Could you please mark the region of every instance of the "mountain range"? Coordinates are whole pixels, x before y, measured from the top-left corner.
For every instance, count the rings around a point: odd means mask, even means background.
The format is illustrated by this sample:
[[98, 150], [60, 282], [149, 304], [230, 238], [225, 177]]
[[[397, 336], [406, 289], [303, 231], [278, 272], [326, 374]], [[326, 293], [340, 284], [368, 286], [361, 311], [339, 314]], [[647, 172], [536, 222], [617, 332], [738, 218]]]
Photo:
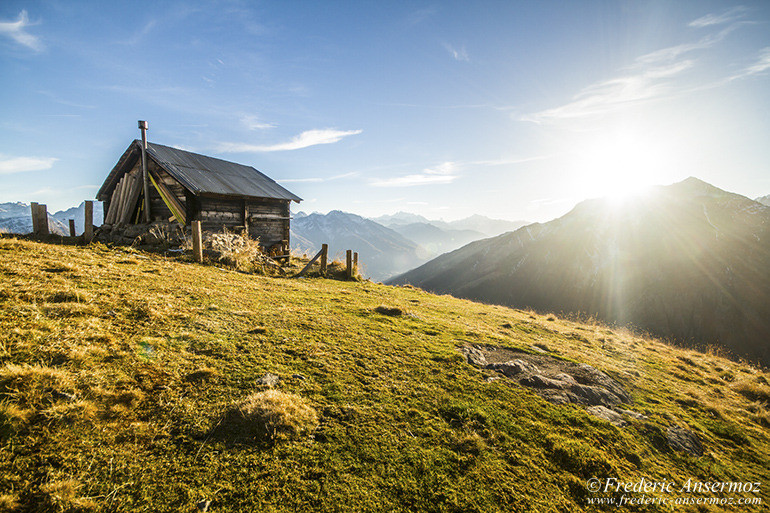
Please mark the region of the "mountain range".
[[362, 275], [378, 280], [392, 276], [418, 265], [427, 259], [423, 249], [413, 242], [398, 233], [375, 222], [357, 215], [338, 211], [332, 211], [325, 215], [316, 213], [295, 215], [291, 225], [291, 244], [293, 253], [300, 254], [306, 253], [311, 256], [319, 250], [324, 242], [330, 245], [330, 259], [345, 259], [345, 250], [349, 249], [358, 252]]
[[[0, 232], [24, 234], [32, 233], [32, 225], [30, 205], [22, 202], [0, 203]], [[84, 228], [85, 201], [78, 206], [54, 213], [48, 213], [49, 233], [60, 235], [69, 235], [69, 219], [75, 219], [76, 233], [81, 234]], [[94, 201], [94, 225], [98, 226], [102, 224], [102, 202]]]
[[441, 220], [431, 220], [419, 215], [402, 211], [394, 214], [381, 216], [371, 219], [387, 227], [395, 229], [402, 226], [419, 224], [424, 225], [430, 225], [445, 231], [468, 231], [478, 233], [485, 237], [495, 236], [506, 232], [513, 231], [530, 223], [522, 220], [512, 221], [489, 218], [478, 214], [462, 219], [448, 222]]
[[363, 276], [377, 280], [387, 279], [417, 266], [436, 256], [463, 246], [473, 241], [515, 229], [526, 223], [491, 219], [480, 215], [453, 222], [433, 221], [419, 215], [403, 212], [371, 219], [340, 211], [333, 211], [327, 214], [296, 212], [291, 227], [291, 247], [295, 254], [312, 254], [318, 251], [323, 243], [329, 243], [332, 254], [344, 258], [344, 250], [349, 249], [359, 252]]
[[621, 203], [608, 199], [586, 200], [562, 217], [544, 224], [536, 223], [496, 237], [475, 242], [430, 261], [420, 267], [391, 280], [391, 284], [411, 284], [430, 291], [449, 294], [473, 300], [544, 311], [580, 313], [616, 323], [633, 325], [661, 337], [693, 345], [720, 345], [737, 355], [770, 365], [770, 207], [736, 194], [726, 192], [693, 177], [674, 185], [657, 187], [653, 191]]

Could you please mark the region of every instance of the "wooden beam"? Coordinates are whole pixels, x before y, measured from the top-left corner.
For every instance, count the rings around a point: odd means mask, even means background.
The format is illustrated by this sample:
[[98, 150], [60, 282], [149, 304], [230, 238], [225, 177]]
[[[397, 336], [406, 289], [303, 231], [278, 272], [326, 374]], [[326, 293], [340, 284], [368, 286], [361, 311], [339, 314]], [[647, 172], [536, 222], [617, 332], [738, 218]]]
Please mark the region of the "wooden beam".
[[156, 178], [152, 172], [148, 172], [150, 180], [152, 184], [158, 192], [166, 205], [180, 224], [185, 225], [187, 224], [185, 213], [185, 210], [174, 195], [165, 185], [161, 180]]
[[322, 246], [321, 262], [320, 263], [321, 268], [320, 271], [323, 276], [325, 276], [327, 271], [328, 246], [325, 242]]
[[69, 219], [69, 236], [71, 237], [75, 237], [76, 235], [75, 220], [73, 219]]
[[354, 275], [357, 275], [358, 273], [358, 252], [354, 252], [353, 255], [353, 265]]
[[49, 235], [49, 228], [47, 216], [47, 208], [45, 204], [37, 204], [36, 209], [37, 225], [37, 230], [36, 235]]
[[348, 279], [351, 279], [353, 275], [352, 262], [352, 250], [346, 250], [346, 275]]
[[121, 214], [124, 201], [125, 186], [127, 178], [127, 175], [124, 175], [119, 182], [117, 188], [117, 194], [116, 201], [114, 207], [115, 211], [112, 218], [113, 224], [119, 224], [121, 221]]
[[146, 132], [148, 128], [148, 122], [139, 119], [138, 124], [142, 137], [141, 149], [142, 171], [144, 202], [144, 220], [147, 225], [151, 222], [151, 212], [150, 207], [151, 203], [149, 199], [149, 185], [147, 161], [146, 148], [147, 150], [147, 141]]
[[120, 225], [120, 224], [124, 224], [123, 213], [125, 209], [129, 199], [129, 194], [133, 180], [133, 178], [129, 175], [125, 175], [122, 187], [120, 205], [117, 214], [116, 223]]
[[30, 206], [31, 212], [31, 216], [33, 228], [33, 234], [38, 234], [39, 230], [38, 213], [38, 202], [31, 202]]
[[130, 188], [127, 201], [124, 206], [121, 218], [121, 222], [127, 224], [131, 222], [133, 213], [136, 208], [137, 202], [141, 193], [142, 185], [139, 176], [131, 176]]
[[104, 224], [114, 224], [115, 212], [116, 205], [118, 193], [117, 185], [111, 196], [109, 204], [109, 208], [105, 215]]
[[192, 221], [191, 226], [192, 230], [193, 244], [193, 251], [194, 257], [197, 262], [202, 263], [203, 261], [203, 251], [202, 238], [201, 223], [198, 219], [198, 221]]
[[93, 201], [87, 200], [84, 206], [84, 219], [85, 223], [83, 236], [86, 242], [90, 242], [93, 238]]

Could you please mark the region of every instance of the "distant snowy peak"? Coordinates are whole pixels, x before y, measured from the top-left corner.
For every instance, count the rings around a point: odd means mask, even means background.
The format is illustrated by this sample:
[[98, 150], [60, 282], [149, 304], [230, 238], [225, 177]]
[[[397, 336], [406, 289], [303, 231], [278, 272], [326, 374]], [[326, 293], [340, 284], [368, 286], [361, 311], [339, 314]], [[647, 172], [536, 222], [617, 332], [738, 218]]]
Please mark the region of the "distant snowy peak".
[[[85, 219], [85, 201], [76, 207], [72, 207], [66, 210], [56, 212], [51, 216], [68, 228], [69, 219], [73, 219], [75, 222], [76, 232], [79, 234], [84, 231]], [[103, 221], [103, 203], [99, 201], [94, 201], [93, 208], [93, 224], [96, 226], [100, 226]]]
[[417, 223], [432, 223], [428, 219], [420, 215], [401, 211], [391, 215], [384, 215], [371, 219], [374, 221], [385, 226], [402, 225]]
[[755, 201], [767, 206], [770, 206], [770, 195], [766, 195], [766, 196], [759, 197], [755, 199]]
[[469, 230], [474, 232], [478, 232], [485, 236], [494, 236], [513, 231], [530, 223], [522, 220], [515, 221], [511, 221], [499, 219], [493, 219], [482, 215], [476, 214], [466, 218], [454, 221], [430, 220], [420, 215], [401, 211], [391, 215], [384, 215], [371, 219], [378, 223], [391, 228], [399, 228], [409, 225], [424, 224], [431, 225], [442, 230]]

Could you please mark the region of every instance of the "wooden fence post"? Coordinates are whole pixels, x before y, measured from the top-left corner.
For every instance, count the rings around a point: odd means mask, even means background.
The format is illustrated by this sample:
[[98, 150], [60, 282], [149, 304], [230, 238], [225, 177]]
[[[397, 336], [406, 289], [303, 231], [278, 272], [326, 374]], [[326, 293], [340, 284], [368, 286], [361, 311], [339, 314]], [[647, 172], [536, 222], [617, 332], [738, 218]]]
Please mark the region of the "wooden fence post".
[[75, 220], [73, 219], [69, 219], [69, 236], [71, 237], [75, 237], [76, 235]]
[[327, 262], [328, 248], [328, 244], [323, 243], [325, 244], [322, 244], [322, 251], [320, 263], [320, 269], [321, 275], [325, 275], [327, 270]]
[[356, 275], [358, 274], [358, 252], [354, 252], [353, 255], [353, 274]]
[[203, 261], [203, 254], [201, 224], [202, 223], [198, 220], [191, 222], [192, 233], [193, 239], [193, 251], [194, 257], [197, 262], [202, 263]]
[[91, 242], [93, 235], [93, 201], [85, 201], [85, 206], [84, 219], [85, 225], [83, 234], [85, 242]]
[[31, 210], [32, 226], [32, 230], [33, 234], [39, 234], [38, 209], [38, 203], [32, 201], [30, 205]]
[[34, 203], [33, 212], [33, 231], [35, 235], [50, 235], [47, 216], [47, 208], [45, 204], [40, 204]]
[[352, 270], [353, 272], [352, 265], [352, 250], [347, 250], [346, 253], [346, 275], [348, 279], [352, 278], [353, 275]]

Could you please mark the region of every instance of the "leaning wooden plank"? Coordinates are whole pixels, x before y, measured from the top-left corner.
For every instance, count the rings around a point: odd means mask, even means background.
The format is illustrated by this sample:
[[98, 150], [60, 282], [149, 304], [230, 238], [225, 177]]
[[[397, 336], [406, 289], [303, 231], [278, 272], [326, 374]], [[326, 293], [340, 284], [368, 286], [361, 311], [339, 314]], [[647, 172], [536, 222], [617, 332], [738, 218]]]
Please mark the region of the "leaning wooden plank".
[[104, 224], [112, 224], [112, 220], [114, 215], [113, 207], [114, 209], [117, 193], [117, 188], [114, 188], [112, 194], [110, 198], [109, 205], [106, 211], [104, 217]]
[[135, 176], [131, 176], [131, 186], [128, 195], [128, 199], [125, 205], [122, 216], [122, 223], [130, 223], [133, 213], [136, 208], [137, 203], [142, 186], [141, 181]]
[[116, 213], [116, 223], [121, 225], [122, 217], [122, 213], [124, 209], [125, 205], [127, 201], [127, 193], [129, 188], [130, 182], [130, 178], [126, 174], [122, 180], [121, 191], [120, 196], [119, 207]]
[[126, 224], [130, 222], [130, 215], [132, 211], [136, 204], [136, 199], [134, 195], [136, 184], [136, 177], [129, 175], [129, 178], [127, 184], [126, 200], [124, 203], [123, 208], [120, 214], [121, 223]]
[[115, 188], [112, 193], [106, 215], [104, 221], [105, 224], [112, 224], [114, 217], [114, 212], [115, 204], [117, 196], [117, 188]]
[[186, 221], [185, 210], [174, 195], [172, 194], [162, 182], [155, 177], [154, 173], [148, 172], [149, 176], [152, 183], [166, 205], [180, 224], [186, 225]]
[[119, 206], [122, 189], [122, 178], [116, 186], [113, 201], [111, 205], [111, 224], [115, 224], [117, 221], [117, 213], [119, 209]]
[[122, 178], [118, 183], [116, 187], [114, 196], [111, 205], [111, 209], [110, 224], [116, 224], [118, 221], [118, 213], [120, 209], [120, 205], [121, 201], [124, 178]]
[[314, 264], [316, 260], [320, 258], [324, 252], [324, 249], [321, 249], [308, 263], [301, 271], [294, 276], [295, 278], [301, 276]]

